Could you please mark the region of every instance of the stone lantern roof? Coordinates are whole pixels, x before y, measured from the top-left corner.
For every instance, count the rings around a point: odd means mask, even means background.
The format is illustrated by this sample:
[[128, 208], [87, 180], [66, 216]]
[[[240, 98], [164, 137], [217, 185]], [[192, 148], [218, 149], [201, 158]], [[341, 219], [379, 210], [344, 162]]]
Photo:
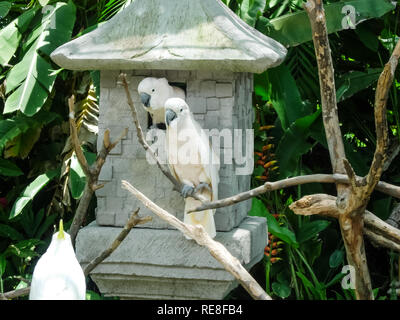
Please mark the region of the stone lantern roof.
[[259, 32], [245, 23], [219, 0], [135, 0], [132, 4], [107, 22], [101, 25], [97, 29], [59, 47], [52, 53], [51, 57], [58, 65], [67, 69], [78, 70], [158, 69], [169, 70], [227, 70], [235, 72], [245, 72], [260, 73], [271, 67], [279, 65], [283, 60], [287, 52], [284, 46]]

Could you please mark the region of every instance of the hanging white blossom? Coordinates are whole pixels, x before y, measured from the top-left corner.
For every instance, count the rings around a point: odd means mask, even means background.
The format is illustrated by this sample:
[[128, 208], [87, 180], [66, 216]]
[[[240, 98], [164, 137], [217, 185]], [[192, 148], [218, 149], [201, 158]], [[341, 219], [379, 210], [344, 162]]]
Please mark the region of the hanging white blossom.
[[70, 235], [63, 230], [63, 223], [60, 219], [60, 227], [58, 232], [53, 235], [51, 243], [47, 250], [38, 261], [34, 270], [29, 298], [31, 300], [85, 300], [86, 290], [86, 285], [84, 273], [75, 255], [71, 240]]

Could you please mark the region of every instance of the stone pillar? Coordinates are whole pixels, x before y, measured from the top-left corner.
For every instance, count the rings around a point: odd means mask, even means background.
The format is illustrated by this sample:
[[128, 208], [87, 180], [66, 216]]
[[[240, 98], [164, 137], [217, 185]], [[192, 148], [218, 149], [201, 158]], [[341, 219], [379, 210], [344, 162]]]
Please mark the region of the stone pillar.
[[[99, 125], [99, 143], [101, 143], [104, 132], [107, 128], [111, 130], [111, 138], [116, 138], [126, 126], [129, 130], [128, 135], [108, 157], [101, 174], [100, 181], [106, 183], [105, 187], [96, 191], [97, 201], [96, 222], [78, 232], [76, 248], [78, 260], [83, 264], [87, 263], [111, 243], [127, 221], [130, 214], [139, 207], [141, 216], [149, 215], [153, 217], [153, 221], [134, 229], [117, 250], [90, 274], [103, 294], [129, 299], [221, 299], [239, 283], [209, 254], [207, 249], [200, 247], [192, 240], [185, 239], [183, 235], [156, 216], [139, 201], [121, 187], [121, 179], [127, 180], [157, 204], [183, 221], [184, 203], [182, 197], [172, 189], [172, 185], [156, 166], [149, 164], [143, 149], [137, 140], [135, 128], [123, 88], [116, 85], [119, 71], [102, 71]], [[246, 153], [246, 129], [251, 129], [253, 121], [252, 93], [252, 74], [244, 73], [195, 71], [137, 70], [126, 71], [133, 100], [136, 105], [140, 122], [146, 134], [148, 123], [148, 115], [142, 106], [137, 91], [138, 83], [147, 76], [166, 77], [170, 83], [177, 84], [186, 89], [187, 102], [196, 119], [204, 129], [228, 129], [231, 133], [237, 128], [245, 149], [240, 151], [253, 166], [253, 146], [248, 144]], [[267, 241], [267, 230], [265, 218], [246, 217], [252, 202], [246, 201], [233, 206], [217, 209], [215, 216], [217, 239], [248, 269], [262, 258]], [[220, 138], [221, 167], [220, 171], [219, 198], [224, 198], [249, 189], [252, 169], [246, 175], [238, 175], [237, 170], [244, 166], [235, 158], [234, 141]], [[229, 157], [224, 158], [224, 150], [228, 150]]]
[[[144, 150], [137, 140], [135, 127], [127, 104], [124, 90], [115, 83], [119, 72], [109, 71], [101, 71], [101, 87], [99, 129], [99, 145], [106, 128], [110, 129], [112, 138], [116, 138], [125, 127], [129, 128], [128, 136], [108, 157], [100, 177], [101, 182], [106, 182], [106, 186], [95, 193], [98, 199], [97, 216], [97, 224], [107, 226], [124, 226], [131, 212], [137, 207], [141, 207], [141, 214], [154, 216], [152, 212], [144, 207], [125, 190], [121, 189], [120, 184], [122, 179], [128, 180], [160, 206], [182, 219], [184, 204], [182, 197], [176, 192], [172, 191], [171, 184], [163, 175], [157, 167], [148, 163]], [[191, 71], [138, 70], [134, 72], [130, 71], [128, 79], [132, 97], [138, 111], [140, 121], [145, 132], [148, 116], [141, 104], [137, 91], [138, 83], [146, 76], [165, 77], [172, 83], [179, 83], [186, 88], [187, 102], [196, 119], [204, 129], [216, 130], [228, 129], [231, 134], [234, 129], [242, 129], [243, 146], [246, 147], [246, 129], [252, 129], [253, 115], [252, 100], [248, 93], [252, 91], [252, 74], [246, 73]], [[238, 164], [234, 157], [233, 141], [227, 142], [221, 137], [220, 142], [221, 163], [219, 191], [219, 199], [224, 198], [250, 189], [251, 170], [248, 175], [237, 175], [237, 169], [243, 166]], [[217, 231], [228, 231], [237, 226], [246, 217], [251, 205], [251, 201], [246, 201], [229, 207], [217, 209], [215, 217]], [[143, 227], [149, 228], [170, 228], [167, 224], [157, 219]], [[253, 149], [250, 145], [249, 150], [241, 152], [247, 157], [247, 162], [253, 164]], [[224, 151], [230, 149], [231, 158], [224, 159]]]

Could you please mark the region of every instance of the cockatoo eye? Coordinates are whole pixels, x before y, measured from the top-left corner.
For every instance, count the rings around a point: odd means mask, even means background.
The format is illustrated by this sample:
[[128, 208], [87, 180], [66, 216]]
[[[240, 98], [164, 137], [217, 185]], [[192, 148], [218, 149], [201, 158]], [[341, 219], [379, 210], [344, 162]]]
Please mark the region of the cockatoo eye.
[[152, 92], [155, 92], [155, 89], [152, 89]]
[[181, 113], [183, 110], [183, 108], [181, 108], [180, 111]]

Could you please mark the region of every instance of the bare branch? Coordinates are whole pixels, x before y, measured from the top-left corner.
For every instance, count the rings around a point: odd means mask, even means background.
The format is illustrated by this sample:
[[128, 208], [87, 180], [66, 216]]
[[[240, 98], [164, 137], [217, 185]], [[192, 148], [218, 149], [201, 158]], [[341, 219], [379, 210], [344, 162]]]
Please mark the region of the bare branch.
[[357, 182], [357, 180], [355, 172], [350, 163], [347, 159], [343, 159], [343, 161], [344, 167], [350, 182], [350, 186], [353, 192], [356, 190], [359, 185]]
[[394, 227], [388, 223], [384, 221], [372, 213], [368, 211], [366, 211], [364, 217], [364, 222], [366, 227], [368, 227], [371, 231], [372, 229], [374, 233], [382, 235], [387, 239], [397, 243], [400, 244], [400, 230]]
[[261, 287], [241, 264], [238, 259], [231, 255], [231, 253], [220, 243], [212, 239], [207, 233], [202, 226], [198, 225], [194, 226], [186, 224], [181, 221], [162, 208], [158, 206], [130, 184], [126, 181], [123, 180], [121, 185], [136, 197], [148, 208], [160, 218], [176, 228], [187, 236], [195, 240], [199, 245], [204, 246], [210, 251], [211, 255], [221, 263], [227, 271], [229, 271], [242, 285], [254, 299], [261, 300], [271, 300], [271, 298]]
[[78, 160], [83, 170], [86, 177], [86, 183], [82, 197], [81, 197], [69, 231], [73, 245], [75, 245], [76, 236], [85, 219], [90, 202], [95, 191], [103, 187], [105, 184], [98, 184], [98, 177], [109, 153], [127, 134], [127, 129], [125, 129], [118, 139], [112, 143], [110, 141], [110, 134], [109, 129], [105, 131], [103, 139], [103, 147], [98, 153], [96, 161], [91, 168], [88, 164], [81, 147], [81, 142], [79, 141], [78, 132], [75, 120], [74, 106], [75, 98], [73, 94], [68, 100], [68, 103], [70, 112], [69, 117], [71, 140]]
[[400, 203], [396, 204], [391, 213], [389, 217], [386, 221], [389, 224], [396, 228], [399, 228], [400, 226]]
[[388, 142], [388, 132], [386, 112], [386, 105], [390, 89], [393, 83], [394, 76], [398, 63], [400, 55], [400, 42], [399, 40], [388, 62], [385, 66], [378, 80], [375, 96], [375, 101], [374, 112], [377, 141], [376, 147], [372, 163], [368, 174], [366, 178], [369, 194], [370, 194], [380, 179], [386, 159], [386, 154]]
[[305, 196], [297, 201], [293, 202], [289, 207], [295, 214], [306, 216], [313, 215], [319, 215], [328, 217], [339, 218], [339, 211], [336, 204], [336, 197], [325, 194], [314, 194], [312, 195]]
[[[337, 218], [341, 216], [339, 209], [337, 207], [337, 197], [326, 194], [315, 194], [313, 195], [308, 195], [292, 203], [289, 207], [295, 214], [302, 215], [318, 215]], [[388, 241], [396, 243], [400, 245], [400, 230], [390, 225], [372, 213], [366, 210], [363, 217], [365, 226], [376, 235], [382, 236]]]
[[400, 152], [400, 143], [398, 137], [395, 137], [393, 142], [389, 148], [387, 152], [387, 157], [383, 167], [383, 171], [385, 171], [389, 168], [391, 164], [398, 155]]
[[28, 286], [28, 287], [20, 289], [13, 290], [5, 293], [0, 293], [0, 300], [4, 300], [15, 299], [15, 298], [28, 295], [30, 291], [30, 286]]
[[74, 107], [75, 101], [75, 97], [73, 94], [68, 100], [69, 111], [70, 111], [69, 115], [70, 131], [71, 138], [75, 153], [80, 164], [86, 176], [90, 176], [90, 169], [86, 159], [83, 152], [81, 148], [81, 144], [79, 140], [77, 128], [75, 121], [75, 105]]
[[[202, 211], [204, 210], [225, 207], [244, 201], [268, 192], [310, 183], [332, 183], [349, 184], [349, 179], [347, 175], [339, 174], [315, 174], [311, 175], [307, 175], [294, 177], [276, 181], [274, 182], [267, 182], [263, 185], [245, 192], [240, 193], [230, 197], [211, 202], [206, 202], [188, 212]], [[400, 199], [400, 187], [384, 182], [379, 182], [376, 187], [376, 190]], [[358, 175], [356, 179], [362, 179]]]
[[127, 222], [123, 229], [110, 246], [110, 247], [103, 251], [99, 256], [94, 259], [85, 267], [84, 272], [86, 278], [92, 270], [114, 252], [126, 237], [134, 226], [146, 223], [153, 219], [149, 216], [142, 218], [138, 217], [139, 207], [131, 216]]
[[398, 43], [389, 61], [386, 65], [379, 79], [376, 92], [374, 113], [377, 138], [377, 143], [374, 157], [368, 175], [360, 181], [356, 177], [355, 173], [350, 164], [346, 159], [340, 129], [337, 111], [333, 64], [329, 46], [324, 8], [322, 0], [308, 0], [304, 7], [308, 14], [311, 25], [313, 38], [319, 73], [323, 119], [333, 171], [341, 173], [345, 170], [349, 177], [350, 183], [350, 188], [342, 185], [337, 185], [338, 195], [337, 208], [339, 212], [338, 218], [349, 264], [355, 268], [356, 295], [358, 299], [373, 299], [372, 287], [366, 260], [363, 237], [364, 220], [363, 216], [371, 194], [380, 180], [385, 162], [387, 143], [388, 139], [386, 115], [386, 103], [400, 55], [400, 44]]
[[364, 230], [364, 235], [365, 235], [369, 238], [371, 242], [378, 246], [383, 247], [384, 247], [400, 252], [400, 244], [397, 243], [390, 240], [379, 234], [377, 234], [372, 231], [367, 227], [365, 227]]
[[309, 0], [304, 6], [310, 20], [316, 57], [318, 66], [319, 74], [320, 89], [323, 120], [333, 172], [345, 174], [345, 170], [341, 159], [345, 159], [345, 154], [341, 131], [339, 124], [333, 66], [329, 43], [325, 17], [322, 1]]

